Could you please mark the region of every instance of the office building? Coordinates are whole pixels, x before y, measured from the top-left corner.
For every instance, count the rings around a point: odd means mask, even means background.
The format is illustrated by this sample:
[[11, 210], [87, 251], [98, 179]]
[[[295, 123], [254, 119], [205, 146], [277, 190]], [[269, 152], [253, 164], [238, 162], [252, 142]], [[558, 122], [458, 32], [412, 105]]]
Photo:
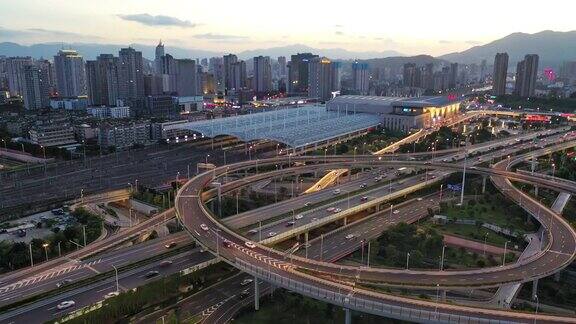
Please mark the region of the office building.
[[539, 56], [535, 54], [527, 54], [523, 61], [518, 62], [516, 75], [515, 94], [521, 97], [533, 97], [535, 93], [536, 84], [538, 68], [539, 60]]
[[416, 64], [412, 63], [405, 63], [403, 66], [403, 85], [406, 87], [416, 87], [417, 82], [416, 71], [417, 69]]
[[155, 96], [147, 96], [145, 102], [145, 106], [149, 115], [154, 117], [163, 118], [173, 118], [178, 116], [180, 112], [180, 107], [177, 98], [170, 95], [157, 95]]
[[87, 96], [87, 91], [85, 67], [83, 57], [74, 50], [60, 50], [58, 55], [54, 56], [54, 60], [56, 79], [57, 90], [60, 97], [70, 97]]
[[492, 91], [493, 95], [497, 95], [498, 96], [506, 94], [506, 83], [508, 66], [508, 62], [509, 58], [507, 53], [497, 53], [495, 57], [494, 63], [493, 82], [493, 86]]
[[49, 107], [50, 102], [49, 95], [49, 82], [48, 71], [34, 65], [27, 65], [23, 67], [24, 91], [23, 93], [25, 110], [37, 110]]
[[60, 97], [56, 98], [50, 98], [50, 107], [53, 109], [78, 110], [85, 110], [89, 105], [89, 101], [87, 97], [81, 97], [63, 98]]
[[198, 68], [195, 61], [190, 59], [177, 59], [176, 62], [177, 71], [176, 72], [176, 91], [179, 96], [195, 96], [198, 92], [197, 93], [198, 87]]
[[247, 75], [246, 62], [241, 60], [233, 64], [231, 70], [231, 80], [230, 89], [233, 90], [238, 90], [246, 87], [246, 81]]
[[458, 63], [451, 63], [450, 68], [448, 86], [449, 89], [454, 89], [457, 87], [458, 81]]
[[278, 60], [278, 72], [280, 77], [282, 78], [286, 77], [287, 73], [287, 64], [286, 57], [284, 56], [279, 56], [277, 60]]
[[337, 62], [332, 62], [326, 58], [314, 58], [309, 61], [309, 79], [308, 98], [317, 98], [323, 102], [332, 98], [332, 93], [340, 90], [340, 64]]
[[118, 79], [118, 59], [111, 54], [100, 54], [95, 61], [86, 61], [86, 71], [88, 90], [88, 95], [91, 105], [98, 105], [115, 106], [119, 97], [118, 92], [119, 88]]
[[165, 51], [164, 46], [160, 40], [158, 45], [157, 45], [155, 49], [155, 53], [154, 68], [155, 74], [159, 75], [163, 73], [162, 58], [165, 54]]
[[308, 66], [309, 60], [320, 57], [311, 53], [299, 53], [291, 56], [291, 60], [288, 66], [288, 87], [287, 91], [290, 93], [308, 93], [308, 74], [309, 70]]
[[359, 94], [364, 95], [368, 94], [369, 90], [369, 67], [367, 63], [364, 63], [356, 61], [352, 65], [352, 84], [353, 90]]
[[271, 66], [270, 57], [259, 56], [254, 58], [254, 77], [253, 88], [254, 92], [258, 93], [267, 92], [272, 90], [272, 81]]

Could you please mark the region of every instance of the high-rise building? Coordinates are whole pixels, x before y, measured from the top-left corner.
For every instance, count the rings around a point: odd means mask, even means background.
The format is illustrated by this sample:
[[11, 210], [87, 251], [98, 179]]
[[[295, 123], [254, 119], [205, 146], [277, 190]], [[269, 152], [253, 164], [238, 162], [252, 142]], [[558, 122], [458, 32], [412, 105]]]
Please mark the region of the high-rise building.
[[27, 110], [36, 110], [45, 108], [50, 105], [49, 92], [49, 79], [47, 70], [34, 65], [25, 65], [23, 68], [24, 92], [23, 91], [24, 105]]
[[159, 43], [156, 47], [155, 49], [155, 53], [154, 70], [156, 74], [163, 74], [162, 58], [165, 54], [165, 51], [164, 46], [160, 40]]
[[340, 90], [340, 64], [337, 62], [332, 62], [326, 58], [314, 58], [309, 61], [309, 82], [308, 97], [313, 98], [318, 98], [323, 102], [332, 98], [332, 92]]
[[272, 90], [272, 77], [271, 64], [270, 57], [259, 56], [254, 58], [254, 77], [253, 90], [256, 92], [267, 92]]
[[233, 69], [233, 65], [238, 62], [238, 59], [236, 55], [232, 54], [228, 54], [228, 55], [223, 56], [223, 74], [224, 86], [226, 90], [229, 90], [234, 88], [233, 83], [234, 76]]
[[485, 59], [484, 58], [481, 62], [480, 68], [479, 81], [483, 83], [484, 81], [485, 83], [487, 72], [487, 60]]
[[535, 54], [527, 54], [523, 61], [518, 62], [517, 67], [516, 77], [515, 94], [524, 97], [530, 97], [534, 96], [535, 92], [539, 60], [539, 56]]
[[458, 83], [458, 63], [451, 63], [450, 68], [450, 72], [448, 88], [452, 89], [456, 88], [456, 87]]
[[32, 64], [32, 59], [29, 57], [9, 57], [5, 59], [5, 68], [7, 76], [8, 87], [9, 91], [12, 96], [23, 95], [24, 89], [23, 70], [24, 66]]
[[56, 81], [58, 93], [60, 97], [75, 97], [87, 95], [87, 90], [85, 68], [83, 57], [76, 50], [63, 50], [65, 49], [59, 51], [58, 55], [54, 56], [54, 61], [56, 76]]
[[287, 70], [287, 64], [286, 57], [284, 56], [279, 56], [277, 60], [278, 60], [279, 71], [279, 76], [282, 78], [286, 76]]
[[309, 61], [314, 58], [320, 57], [311, 53], [299, 53], [291, 56], [291, 60], [288, 66], [288, 89], [287, 89], [289, 93], [307, 93], [308, 89], [308, 71], [309, 73], [308, 65]]
[[233, 64], [232, 65], [230, 78], [231, 80], [230, 89], [237, 90], [241, 89], [246, 87], [246, 81], [247, 75], [246, 62], [242, 60], [241, 60]]
[[405, 63], [403, 66], [403, 85], [406, 87], [415, 87], [416, 85], [416, 64], [412, 63]]
[[100, 54], [95, 61], [86, 61], [86, 70], [88, 91], [88, 95], [91, 105], [99, 106], [101, 105], [110, 106], [114, 106], [117, 104], [118, 96], [118, 59], [111, 54]]
[[369, 68], [368, 63], [358, 62], [360, 61], [355, 61], [352, 65], [353, 90], [357, 92], [362, 95], [367, 95], [369, 92]]
[[213, 75], [214, 79], [214, 84], [216, 91], [221, 90], [224, 88], [223, 77], [223, 58], [221, 57], [212, 57], [209, 61], [209, 72]]
[[434, 87], [434, 64], [432, 63], [428, 63], [425, 67], [423, 79], [422, 88], [427, 89], [433, 89]]
[[509, 58], [507, 53], [497, 53], [495, 57], [494, 64], [493, 80], [493, 84], [492, 93], [499, 96], [506, 94], [506, 82], [508, 66], [508, 62]]
[[119, 90], [118, 95], [120, 99], [139, 99], [144, 97], [144, 81], [142, 53], [130, 47], [128, 48], [124, 48], [119, 51], [118, 76]]
[[190, 59], [176, 59], [177, 64], [176, 83], [178, 96], [184, 97], [185, 96], [193, 96], [197, 95], [197, 85], [198, 79], [197, 75], [198, 71], [195, 61]]

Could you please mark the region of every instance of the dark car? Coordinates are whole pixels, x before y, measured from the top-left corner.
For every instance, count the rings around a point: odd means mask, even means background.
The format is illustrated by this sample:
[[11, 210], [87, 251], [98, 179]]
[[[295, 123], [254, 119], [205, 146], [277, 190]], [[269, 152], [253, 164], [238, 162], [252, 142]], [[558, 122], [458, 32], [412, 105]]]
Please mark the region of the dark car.
[[243, 290], [243, 291], [239, 293], [238, 297], [239, 299], [243, 299], [247, 298], [250, 294], [249, 290]]
[[143, 276], [146, 278], [151, 278], [159, 275], [159, 272], [157, 271], [150, 271]]

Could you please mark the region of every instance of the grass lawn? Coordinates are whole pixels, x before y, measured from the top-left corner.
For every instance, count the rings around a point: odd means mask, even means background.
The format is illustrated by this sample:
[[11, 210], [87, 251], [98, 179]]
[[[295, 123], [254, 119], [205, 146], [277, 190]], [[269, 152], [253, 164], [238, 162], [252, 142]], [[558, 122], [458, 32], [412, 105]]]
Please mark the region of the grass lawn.
[[480, 228], [474, 225], [454, 224], [439, 225], [437, 224], [427, 223], [426, 226], [429, 226], [445, 234], [454, 234], [463, 238], [476, 241], [483, 243], [484, 241], [484, 237], [487, 232], [486, 243], [497, 246], [504, 247], [505, 243], [508, 239], [506, 237], [499, 235], [492, 231], [485, 228]]

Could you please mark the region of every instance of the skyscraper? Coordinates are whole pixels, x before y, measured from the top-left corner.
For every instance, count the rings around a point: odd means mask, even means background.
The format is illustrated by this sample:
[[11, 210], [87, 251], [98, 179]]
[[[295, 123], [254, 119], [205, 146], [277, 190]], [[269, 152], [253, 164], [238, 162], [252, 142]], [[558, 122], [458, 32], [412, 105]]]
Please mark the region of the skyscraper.
[[452, 89], [456, 88], [456, 87], [458, 83], [458, 63], [451, 63], [450, 68], [449, 84], [448, 85], [449, 88]]
[[272, 81], [271, 66], [270, 57], [259, 56], [254, 58], [254, 75], [253, 90], [256, 92], [267, 92], [272, 90]]
[[231, 77], [231, 89], [237, 90], [246, 87], [247, 70], [245, 61], [241, 60], [231, 65], [232, 66], [231, 71], [232, 72]]
[[332, 62], [326, 58], [314, 58], [309, 61], [309, 82], [308, 97], [313, 98], [318, 98], [322, 101], [329, 100], [332, 96], [332, 92], [340, 90], [340, 64], [337, 62]]
[[279, 56], [277, 60], [278, 60], [279, 70], [279, 74], [281, 78], [286, 76], [287, 70], [287, 64], [286, 57], [284, 56]]
[[369, 67], [367, 63], [363, 63], [361, 62], [355, 61], [352, 65], [353, 90], [357, 91], [360, 94], [364, 95], [368, 94], [369, 90]]
[[56, 76], [57, 89], [60, 97], [75, 97], [87, 95], [86, 77], [83, 57], [74, 50], [60, 50], [58, 55], [54, 56], [54, 61]]
[[23, 71], [24, 90], [23, 95], [25, 108], [28, 110], [36, 110], [48, 107], [50, 103], [49, 98], [49, 88], [48, 71], [37, 66], [33, 65], [27, 65], [23, 67], [22, 73]]
[[89, 100], [91, 105], [95, 105], [116, 106], [118, 97], [118, 59], [111, 54], [100, 54], [95, 61], [87, 61], [86, 66], [87, 84]]
[[536, 83], [539, 60], [539, 56], [535, 54], [529, 54], [525, 56], [523, 61], [518, 62], [516, 76], [515, 94], [524, 97], [530, 97], [534, 96], [535, 92]]
[[416, 64], [412, 63], [405, 63], [403, 66], [403, 85], [406, 87], [415, 87], [416, 85]]
[[178, 70], [176, 75], [176, 79], [177, 89], [178, 96], [193, 96], [197, 95], [197, 84], [198, 80], [197, 76], [198, 70], [195, 61], [190, 59], [177, 59], [177, 66]]
[[291, 60], [288, 66], [288, 89], [287, 89], [289, 93], [304, 93], [308, 91], [308, 73], [309, 71], [308, 66], [309, 60], [320, 57], [311, 53], [299, 53], [291, 56]]
[[234, 88], [233, 83], [234, 76], [233, 73], [233, 65], [238, 62], [238, 59], [236, 55], [232, 54], [228, 54], [228, 55], [223, 56], [223, 74], [224, 86], [226, 90], [232, 89]]
[[163, 73], [162, 61], [162, 57], [165, 55], [165, 51], [164, 46], [160, 40], [158, 45], [156, 46], [155, 51], [155, 59], [154, 64], [155, 62], [154, 70], [155, 68], [155, 73], [159, 75]]
[[497, 96], [504, 95], [506, 91], [506, 83], [508, 64], [508, 60], [509, 58], [507, 53], [497, 53], [495, 57], [494, 63], [493, 82], [493, 86], [492, 93]]
[[118, 94], [120, 99], [137, 99], [142, 98], [144, 94], [143, 70], [143, 64], [142, 53], [130, 47], [128, 48], [124, 48], [119, 51], [118, 76], [119, 88]]

